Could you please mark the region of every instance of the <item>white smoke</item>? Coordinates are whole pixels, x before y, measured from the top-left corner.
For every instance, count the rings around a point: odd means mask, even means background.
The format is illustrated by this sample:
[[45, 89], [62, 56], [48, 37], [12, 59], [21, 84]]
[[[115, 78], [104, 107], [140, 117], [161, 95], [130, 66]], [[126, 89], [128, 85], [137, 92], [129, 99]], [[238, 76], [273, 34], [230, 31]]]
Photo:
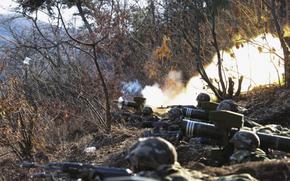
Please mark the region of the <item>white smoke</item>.
[[126, 82], [128, 83], [124, 82], [122, 84], [122, 88], [121, 92], [123, 93], [124, 97], [133, 96], [137, 96], [141, 94], [142, 87], [138, 80], [132, 80], [134, 81]]
[[195, 99], [196, 99], [197, 94], [201, 92], [205, 92], [206, 91], [202, 88], [204, 87], [204, 82], [200, 79], [199, 78], [191, 79], [185, 86], [182, 82], [182, 76], [180, 70], [179, 72], [175, 71], [171, 71], [166, 78], [165, 81], [164, 85], [162, 87], [158, 84], [156, 83], [152, 86], [144, 86], [146, 87], [142, 90], [142, 94], [146, 99], [146, 105], [150, 106], [154, 109], [157, 107], [161, 106], [174, 105], [194, 105], [197, 103]]
[[[247, 91], [257, 86], [261, 85], [277, 83], [282, 78], [283, 68], [283, 62], [281, 58], [283, 57], [282, 49], [278, 38], [274, 37], [270, 34], [265, 35], [261, 35], [253, 39], [249, 42], [243, 44], [243, 47], [237, 48], [233, 47], [229, 53], [222, 51], [221, 52], [223, 59], [223, 75], [226, 75], [226, 82], [228, 77], [232, 77], [235, 82], [235, 89], [237, 89], [239, 76], [243, 75], [244, 79], [241, 92]], [[163, 86], [156, 84], [149, 86], [145, 86], [141, 93], [146, 99], [146, 104], [154, 108], [163, 105], [163, 106], [170, 105], [196, 105], [196, 96], [201, 92], [207, 92], [213, 97], [214, 97], [213, 93], [208, 89], [205, 83], [199, 75], [191, 78], [185, 86], [182, 82], [181, 72], [173, 71], [169, 73]], [[206, 72], [211, 79], [216, 79], [218, 82], [218, 77], [217, 56], [214, 56], [213, 63], [206, 67]]]

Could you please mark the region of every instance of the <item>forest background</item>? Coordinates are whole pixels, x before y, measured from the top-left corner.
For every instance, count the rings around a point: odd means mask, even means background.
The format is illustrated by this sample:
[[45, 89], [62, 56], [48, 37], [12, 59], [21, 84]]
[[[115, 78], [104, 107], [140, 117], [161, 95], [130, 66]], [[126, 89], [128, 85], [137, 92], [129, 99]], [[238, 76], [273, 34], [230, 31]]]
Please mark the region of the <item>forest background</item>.
[[[111, 115], [116, 109], [113, 104], [113, 100], [128, 94], [133, 97], [141, 94], [140, 90], [131, 92], [124, 88], [128, 83], [137, 81], [142, 90], [145, 86], [157, 83], [163, 88], [176, 87], [175, 83], [168, 82], [168, 76], [170, 72], [175, 71], [181, 72], [181, 81], [184, 85], [194, 76], [199, 75], [214, 97], [219, 101], [228, 98], [238, 99], [241, 94], [241, 88], [243, 84], [243, 76], [234, 76], [226, 75], [221, 51], [228, 52], [234, 60], [236, 55], [231, 50], [232, 46], [238, 49], [259, 35], [271, 34], [278, 38], [282, 51], [278, 64], [283, 66], [277, 86], [289, 89], [290, 82], [289, 41], [289, 16], [290, 6], [288, 0], [202, 0], [180, 1], [176, 0], [160, 1], [149, 0], [141, 6], [133, 1], [105, 0], [100, 1], [86, 0], [16, 0], [18, 6], [15, 10], [17, 14], [5, 16], [0, 20], [2, 33], [0, 37], [1, 55], [0, 67], [1, 93], [0, 114], [1, 118], [0, 135], [1, 157], [14, 156], [14, 164], [20, 161], [34, 159], [39, 155], [50, 155], [52, 160], [60, 150], [67, 149], [67, 145], [83, 138], [88, 139], [96, 134], [108, 134], [116, 130], [116, 125]], [[216, 67], [218, 74], [214, 77], [209, 77], [205, 69], [213, 60], [213, 56], [217, 57]], [[257, 46], [257, 50], [261, 52], [277, 53], [276, 48]], [[69, 21], [63, 17], [68, 8], [76, 8]], [[45, 13], [50, 17], [49, 22], [39, 21], [39, 13]]]

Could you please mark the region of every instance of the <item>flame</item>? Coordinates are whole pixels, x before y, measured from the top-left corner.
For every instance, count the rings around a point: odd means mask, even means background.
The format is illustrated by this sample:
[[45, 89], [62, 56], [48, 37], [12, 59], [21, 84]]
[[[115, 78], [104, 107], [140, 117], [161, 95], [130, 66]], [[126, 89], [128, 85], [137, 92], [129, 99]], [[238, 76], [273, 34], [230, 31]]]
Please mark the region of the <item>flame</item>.
[[196, 77], [191, 78], [189, 82], [185, 86], [182, 82], [181, 76], [181, 72], [179, 71], [170, 71], [166, 79], [165, 83], [163, 87], [160, 87], [160, 85], [156, 83], [152, 86], [144, 86], [146, 87], [142, 90], [142, 94], [146, 99], [146, 104], [154, 109], [155, 109], [160, 106], [175, 105], [192, 105], [197, 103], [195, 99], [198, 93], [202, 92], [206, 92], [200, 87], [199, 88], [200, 85], [204, 86], [205, 84], [200, 78]]
[[[279, 39], [270, 34], [264, 34], [256, 37], [247, 42], [243, 42], [243, 46], [238, 47], [234, 46], [229, 52], [221, 51], [221, 54], [223, 58], [224, 75], [226, 75], [226, 81], [228, 77], [232, 77], [235, 82], [235, 88], [237, 88], [237, 81], [242, 74], [245, 77], [242, 85], [242, 92], [248, 91], [257, 86], [261, 85], [277, 83], [282, 79], [283, 67], [284, 66], [283, 59], [283, 54]], [[162, 87], [158, 83], [151, 86], [145, 86], [141, 93], [146, 99], [146, 105], [150, 106], [156, 111], [157, 106], [176, 105], [196, 105], [196, 96], [201, 92], [206, 92], [210, 94], [213, 99], [214, 95], [210, 90], [206, 89], [206, 85], [200, 76], [195, 76], [190, 79], [186, 85], [183, 84], [181, 80], [181, 72], [173, 71], [168, 74], [166, 81]], [[217, 56], [215, 55], [211, 64], [205, 69], [209, 77], [214, 79], [218, 77], [217, 62]]]

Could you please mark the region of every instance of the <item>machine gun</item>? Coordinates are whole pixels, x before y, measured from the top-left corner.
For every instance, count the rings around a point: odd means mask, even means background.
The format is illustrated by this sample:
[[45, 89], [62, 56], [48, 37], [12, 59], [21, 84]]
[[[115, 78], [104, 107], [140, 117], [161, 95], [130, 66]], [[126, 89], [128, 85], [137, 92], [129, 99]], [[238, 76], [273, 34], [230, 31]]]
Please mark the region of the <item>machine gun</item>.
[[115, 177], [132, 176], [133, 174], [131, 170], [126, 168], [105, 167], [101, 167], [88, 164], [85, 164], [73, 162], [50, 162], [46, 164], [40, 164], [33, 162], [25, 162], [20, 165], [20, 167], [25, 168], [38, 168], [44, 170], [44, 172], [35, 173], [30, 176], [32, 178], [52, 178], [50, 179], [59, 178], [67, 178], [71, 180], [72, 179], [81, 179], [85, 181], [100, 180], [105, 180], [106, 178]]
[[[241, 114], [229, 111], [210, 111], [209, 114], [209, 120], [215, 123], [214, 124], [206, 123], [201, 120], [193, 120], [183, 119], [180, 124], [180, 131], [170, 132], [167, 136], [185, 137], [202, 137], [214, 139], [219, 141], [220, 145], [224, 146], [228, 145], [228, 141], [237, 131], [245, 129], [246, 131], [251, 129], [243, 126], [244, 122], [244, 116]], [[290, 139], [289, 137], [274, 135], [258, 132], [256, 133], [260, 139], [261, 145], [259, 146], [263, 149], [271, 149], [278, 150], [286, 152], [290, 152]], [[158, 135], [158, 132], [152, 132], [148, 131], [144, 133], [144, 136], [166, 136], [166, 131], [163, 131], [162, 134]]]

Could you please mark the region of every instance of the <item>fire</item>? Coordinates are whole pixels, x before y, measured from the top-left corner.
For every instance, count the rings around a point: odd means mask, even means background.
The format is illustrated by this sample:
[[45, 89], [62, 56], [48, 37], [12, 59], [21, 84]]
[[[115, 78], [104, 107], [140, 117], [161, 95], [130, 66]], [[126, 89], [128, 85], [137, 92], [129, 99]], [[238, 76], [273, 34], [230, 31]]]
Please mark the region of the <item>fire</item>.
[[[280, 43], [278, 38], [274, 37], [270, 34], [264, 34], [256, 37], [245, 43], [240, 47], [233, 47], [229, 52], [221, 51], [223, 59], [224, 74], [226, 77], [225, 81], [231, 76], [235, 82], [237, 87], [237, 81], [242, 74], [244, 78], [242, 86], [242, 92], [245, 92], [259, 85], [272, 84], [277, 83], [282, 80], [283, 68], [284, 64], [282, 59], [283, 55]], [[146, 99], [146, 105], [150, 106], [155, 109], [159, 106], [174, 105], [196, 105], [196, 96], [201, 92], [207, 92], [214, 98], [213, 94], [210, 90], [206, 89], [206, 85], [204, 81], [202, 81], [200, 76], [195, 76], [190, 79], [186, 85], [183, 84], [181, 80], [181, 72], [174, 71], [169, 73], [165, 83], [162, 87], [156, 83], [152, 86], [147, 86], [142, 90], [142, 94]], [[210, 78], [218, 78], [217, 60], [217, 56], [214, 56], [213, 61], [210, 65], [206, 67], [206, 72]]]
[[[142, 94], [146, 99], [146, 105], [151, 106], [149, 107], [155, 108], [160, 106], [173, 105], [184, 105], [186, 104], [191, 105], [196, 102], [195, 101], [195, 95], [193, 92], [193, 88], [199, 88], [192, 86], [195, 84], [188, 83], [187, 87], [182, 83], [181, 74], [181, 72], [173, 71], [171, 71], [168, 75], [166, 79], [165, 84], [162, 88], [157, 84], [152, 85], [154, 86], [144, 86], [146, 87], [142, 90]], [[202, 84], [201, 80], [198, 84]], [[189, 81], [192, 82], [194, 81]], [[201, 91], [200, 89], [199, 92]]]

